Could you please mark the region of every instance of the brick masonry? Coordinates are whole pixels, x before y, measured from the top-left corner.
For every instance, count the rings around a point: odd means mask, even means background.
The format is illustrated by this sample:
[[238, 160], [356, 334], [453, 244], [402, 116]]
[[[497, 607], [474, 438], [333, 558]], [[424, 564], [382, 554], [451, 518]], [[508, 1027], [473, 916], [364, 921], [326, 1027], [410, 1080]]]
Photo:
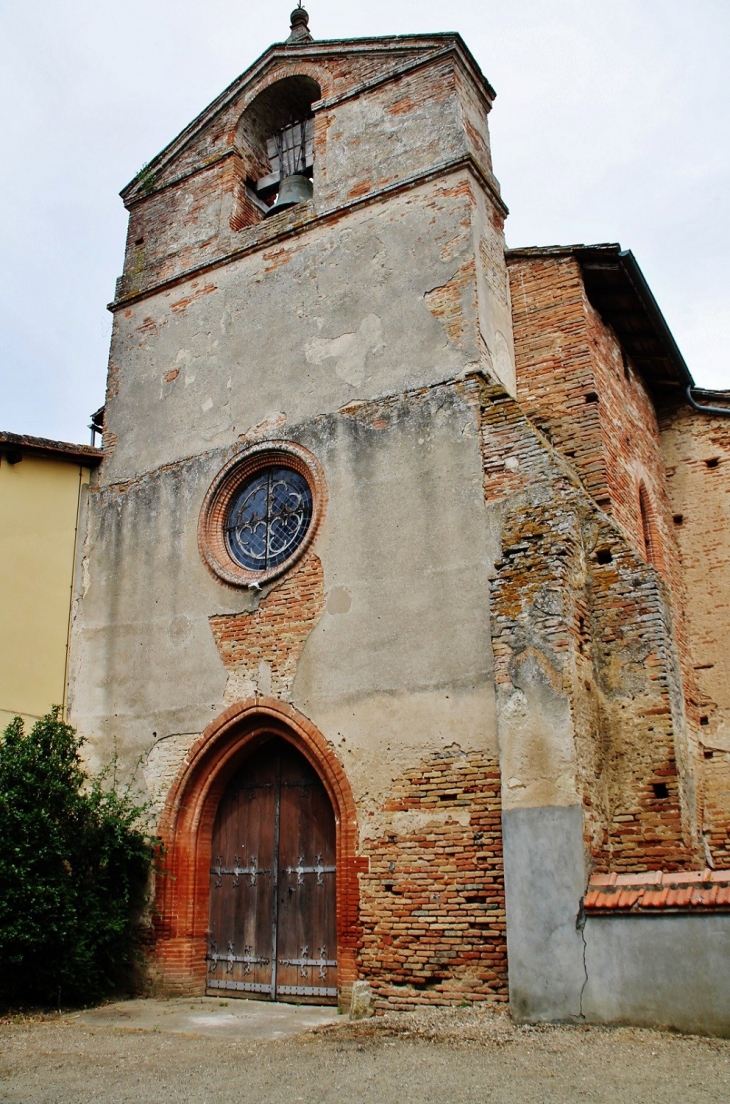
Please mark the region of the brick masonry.
[[324, 610], [324, 579], [321, 561], [316, 554], [310, 553], [261, 600], [256, 610], [232, 615], [215, 615], [210, 618], [211, 629], [228, 675], [225, 700], [232, 702], [245, 699], [258, 692], [287, 700], [305, 641]]
[[369, 873], [361, 877], [361, 911], [363, 934], [359, 963], [362, 976], [370, 980], [379, 1009], [404, 1009], [427, 1003], [451, 1004], [463, 1001], [503, 1001], [507, 999], [506, 927], [501, 832], [500, 772], [496, 761], [484, 755], [447, 747], [398, 779], [382, 809], [383, 833], [364, 842], [363, 849], [369, 860]]
[[[573, 730], [574, 748], [530, 748], [535, 770], [549, 778], [564, 777], [564, 791], [549, 799], [543, 787], [541, 804], [572, 802], [572, 789], [583, 805], [589, 864], [597, 869], [646, 870], [660, 866], [669, 870], [700, 862], [695, 830], [694, 779], [688, 751], [678, 659], [672, 638], [668, 587], [585, 492], [577, 476], [533, 427], [518, 405], [498, 388], [483, 389], [483, 440], [486, 502], [502, 516], [502, 557], [492, 589], [492, 626], [496, 685], [504, 703], [515, 703], [528, 666], [538, 667], [555, 698], [564, 698]], [[537, 783], [514, 778], [506, 783], [534, 803]]]
[[[698, 761], [698, 820], [711, 859], [716, 867], [730, 868], [730, 653], [727, 646], [727, 630], [730, 608], [730, 419], [696, 412], [687, 403], [664, 402], [660, 408], [660, 421], [672, 520], [680, 552], [683, 583], [686, 595], [686, 618], [693, 671], [697, 683], [700, 753]], [[709, 395], [703, 402], [724, 405], [727, 397]]]

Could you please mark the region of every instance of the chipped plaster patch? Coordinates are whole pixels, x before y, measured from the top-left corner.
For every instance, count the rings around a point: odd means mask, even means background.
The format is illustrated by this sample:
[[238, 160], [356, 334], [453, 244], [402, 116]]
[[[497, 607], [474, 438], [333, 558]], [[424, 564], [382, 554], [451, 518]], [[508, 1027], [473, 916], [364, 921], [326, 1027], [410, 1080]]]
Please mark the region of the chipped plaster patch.
[[305, 345], [305, 355], [308, 363], [318, 365], [330, 358], [335, 359], [335, 375], [353, 386], [360, 386], [365, 378], [365, 367], [368, 354], [377, 352], [383, 347], [382, 340], [383, 331], [380, 317], [374, 314], [369, 314], [364, 318], [356, 332], [349, 332], [332, 339], [315, 337]]

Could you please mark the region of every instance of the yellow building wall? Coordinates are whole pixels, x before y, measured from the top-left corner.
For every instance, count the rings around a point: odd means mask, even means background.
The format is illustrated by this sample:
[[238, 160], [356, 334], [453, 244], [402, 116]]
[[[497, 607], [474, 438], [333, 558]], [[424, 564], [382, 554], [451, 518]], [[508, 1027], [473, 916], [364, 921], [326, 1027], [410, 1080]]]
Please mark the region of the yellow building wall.
[[29, 723], [48, 712], [53, 704], [65, 705], [66, 664], [80, 490], [89, 479], [89, 470], [70, 461], [24, 455], [21, 461], [11, 465], [4, 457], [0, 463], [0, 732], [15, 715], [21, 715]]

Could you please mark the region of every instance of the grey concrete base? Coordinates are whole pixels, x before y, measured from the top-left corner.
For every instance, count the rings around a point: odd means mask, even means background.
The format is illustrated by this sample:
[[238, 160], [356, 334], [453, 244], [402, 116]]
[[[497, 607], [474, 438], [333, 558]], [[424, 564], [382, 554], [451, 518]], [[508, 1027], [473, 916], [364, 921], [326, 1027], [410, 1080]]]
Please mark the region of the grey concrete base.
[[248, 1040], [271, 1040], [294, 1035], [316, 1026], [338, 1021], [337, 1008], [306, 1005], [294, 1005], [248, 1000], [209, 998], [145, 999], [122, 1001], [70, 1015], [68, 1019], [94, 1027], [108, 1027], [135, 1030], [238, 1038]]
[[581, 995], [585, 981], [583, 939], [575, 924], [586, 883], [583, 848], [581, 808], [575, 806], [516, 809], [503, 811], [503, 831], [510, 1000], [511, 1013], [519, 1022], [575, 1020], [581, 1016]]
[[585, 926], [587, 981], [582, 1000], [583, 1015], [591, 1022], [619, 1022], [730, 1037], [730, 915], [716, 914], [696, 915], [666, 914], [588, 918]]

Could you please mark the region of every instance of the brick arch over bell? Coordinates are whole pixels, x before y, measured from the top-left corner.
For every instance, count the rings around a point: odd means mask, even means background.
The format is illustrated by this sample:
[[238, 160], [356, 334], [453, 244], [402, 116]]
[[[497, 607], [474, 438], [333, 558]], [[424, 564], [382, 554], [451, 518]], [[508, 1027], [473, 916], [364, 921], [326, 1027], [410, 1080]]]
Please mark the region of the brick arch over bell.
[[341, 763], [319, 730], [291, 705], [272, 698], [256, 697], [234, 704], [213, 721], [191, 749], [169, 793], [161, 821], [160, 834], [164, 850], [156, 886], [155, 958], [162, 986], [166, 992], [203, 993], [205, 988], [212, 830], [218, 806], [230, 778], [259, 743], [274, 734], [285, 739], [309, 761], [320, 776], [332, 804], [336, 820], [338, 987], [345, 1003], [357, 974], [356, 958], [360, 944], [358, 875], [363, 863], [357, 856], [357, 819], [353, 795]]

